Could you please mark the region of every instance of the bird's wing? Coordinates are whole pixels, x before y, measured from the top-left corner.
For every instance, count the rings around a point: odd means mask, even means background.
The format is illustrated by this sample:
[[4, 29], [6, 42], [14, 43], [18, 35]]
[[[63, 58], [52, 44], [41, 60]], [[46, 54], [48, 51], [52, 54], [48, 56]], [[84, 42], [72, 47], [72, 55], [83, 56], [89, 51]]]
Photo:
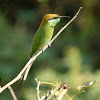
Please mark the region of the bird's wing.
[[32, 47], [30, 55], [31, 58], [32, 56], [32, 55], [39, 52], [41, 48], [40, 47], [41, 41], [43, 40], [43, 36], [44, 30], [42, 28], [38, 30], [35, 35], [33, 40]]

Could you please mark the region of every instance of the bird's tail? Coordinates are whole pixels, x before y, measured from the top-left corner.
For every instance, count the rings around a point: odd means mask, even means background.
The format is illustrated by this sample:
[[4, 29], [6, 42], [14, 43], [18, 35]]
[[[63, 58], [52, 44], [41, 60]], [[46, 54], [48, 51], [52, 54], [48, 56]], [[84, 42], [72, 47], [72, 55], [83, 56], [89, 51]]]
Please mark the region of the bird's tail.
[[27, 78], [29, 72], [33, 63], [36, 59], [36, 58], [32, 61], [31, 65], [30, 63], [29, 65], [23, 75], [22, 74], [21, 82], [20, 82], [17, 94], [17, 98], [19, 94], [19, 91], [23, 83], [23, 80], [24, 82]]

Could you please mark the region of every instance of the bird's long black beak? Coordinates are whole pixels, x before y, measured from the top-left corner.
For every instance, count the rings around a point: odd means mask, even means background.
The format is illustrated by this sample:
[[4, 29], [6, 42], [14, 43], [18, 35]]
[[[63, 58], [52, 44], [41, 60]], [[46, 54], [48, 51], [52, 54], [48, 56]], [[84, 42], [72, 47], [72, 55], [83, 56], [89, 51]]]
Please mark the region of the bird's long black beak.
[[59, 18], [72, 18], [69, 16], [59, 16]]

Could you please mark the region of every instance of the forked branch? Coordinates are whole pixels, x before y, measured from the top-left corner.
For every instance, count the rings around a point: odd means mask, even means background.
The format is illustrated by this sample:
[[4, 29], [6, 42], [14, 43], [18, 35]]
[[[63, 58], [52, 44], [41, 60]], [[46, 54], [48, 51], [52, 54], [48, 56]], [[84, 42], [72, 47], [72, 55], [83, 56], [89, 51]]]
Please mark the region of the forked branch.
[[80, 11], [82, 8], [81, 6], [78, 11], [75, 15], [65, 26], [61, 28], [57, 34], [56, 34], [46, 47], [37, 54], [31, 58], [29, 60], [21, 71], [18, 75], [17, 77], [16, 77], [11, 81], [4, 86], [2, 87], [0, 87], [0, 94], [2, 92], [7, 88], [13, 84], [20, 79], [21, 79], [21, 77], [25, 72], [29, 66], [34, 60], [35, 59], [44, 51], [48, 48], [48, 45], [50, 46], [54, 41], [61, 33], [62, 32], [64, 31], [67, 26], [68, 28], [68, 24], [69, 26], [77, 17], [80, 12]]

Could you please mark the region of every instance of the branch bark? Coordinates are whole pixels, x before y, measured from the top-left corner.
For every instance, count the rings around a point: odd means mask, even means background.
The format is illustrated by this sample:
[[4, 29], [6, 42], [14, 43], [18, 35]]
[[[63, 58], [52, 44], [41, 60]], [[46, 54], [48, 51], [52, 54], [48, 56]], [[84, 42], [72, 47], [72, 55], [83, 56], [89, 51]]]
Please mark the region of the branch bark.
[[8, 88], [13, 98], [13, 100], [18, 100], [16, 96], [12, 87], [10, 85]]
[[37, 89], [37, 100], [41, 100], [39, 95], [40, 91], [39, 89], [40, 85], [40, 81], [38, 81], [38, 78], [35, 78], [36, 83], [37, 81], [37, 86], [36, 91]]

